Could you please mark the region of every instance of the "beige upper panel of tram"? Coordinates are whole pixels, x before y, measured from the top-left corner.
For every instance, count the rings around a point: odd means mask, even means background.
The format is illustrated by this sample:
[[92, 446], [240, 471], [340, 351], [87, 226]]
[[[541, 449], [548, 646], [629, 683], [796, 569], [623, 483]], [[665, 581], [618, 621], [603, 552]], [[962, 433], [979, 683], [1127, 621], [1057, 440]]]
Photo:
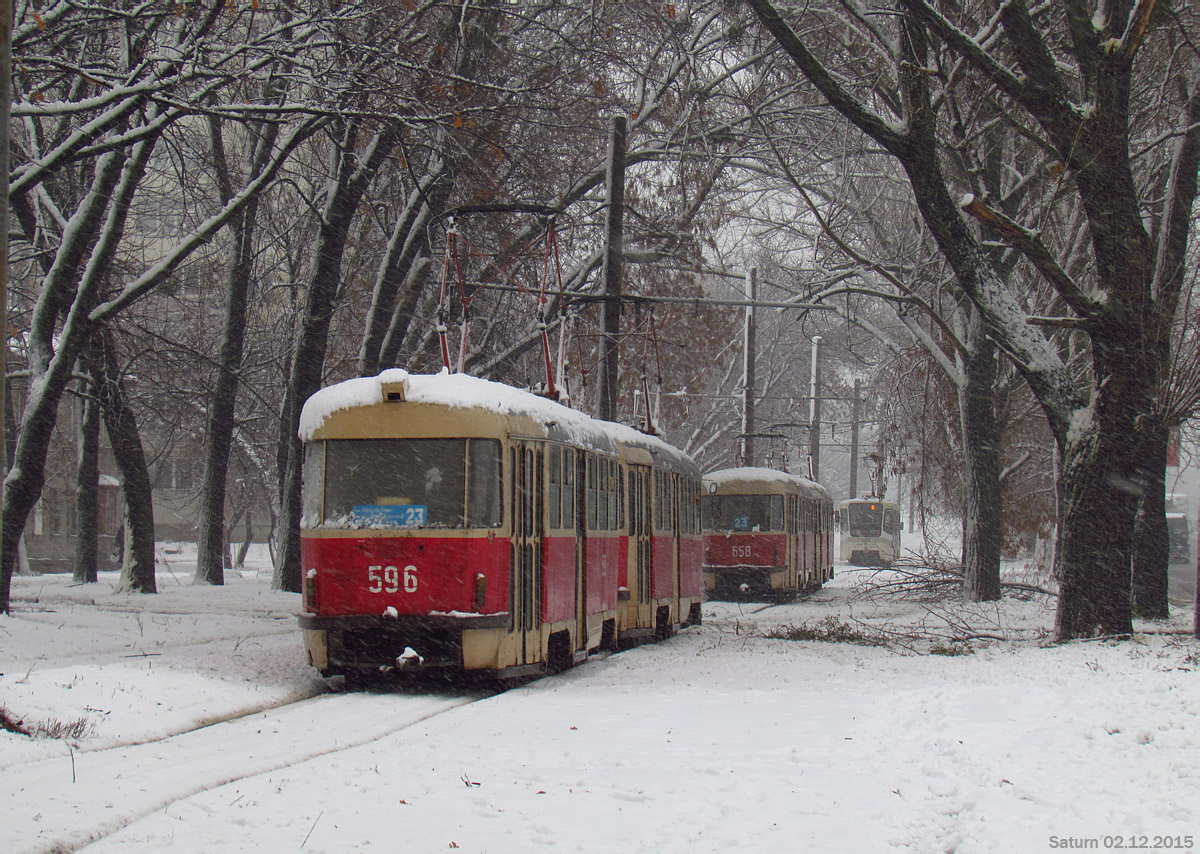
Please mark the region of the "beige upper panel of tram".
[[831, 501], [831, 497], [825, 488], [816, 482], [791, 474], [761, 467], [745, 467], [715, 471], [704, 475], [703, 486], [704, 494], [793, 494], [812, 499]]
[[371, 378], [358, 378], [334, 385], [313, 394], [303, 409], [299, 433], [302, 440], [388, 438], [443, 438], [448, 437], [549, 440], [623, 458], [630, 463], [656, 464], [699, 477], [699, 470], [689, 456], [659, 439], [623, 425], [600, 421], [553, 401], [508, 386], [459, 374], [415, 375], [393, 369]]

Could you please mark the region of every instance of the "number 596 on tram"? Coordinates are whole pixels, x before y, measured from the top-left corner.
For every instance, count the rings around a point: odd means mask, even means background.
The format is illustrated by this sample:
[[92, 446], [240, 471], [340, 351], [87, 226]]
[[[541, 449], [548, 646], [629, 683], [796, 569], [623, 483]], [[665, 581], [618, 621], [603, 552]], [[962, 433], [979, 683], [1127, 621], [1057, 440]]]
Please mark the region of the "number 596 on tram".
[[599, 421], [534, 394], [459, 374], [420, 376], [393, 369], [373, 378], [352, 379], [320, 391], [306, 403], [300, 422], [305, 449], [301, 549], [305, 577], [301, 626], [310, 663], [324, 673], [358, 679], [383, 672], [442, 669], [491, 672], [508, 678], [557, 670], [585, 659], [591, 651], [668, 635], [701, 619], [699, 472], [691, 458], [663, 441], [621, 425]]

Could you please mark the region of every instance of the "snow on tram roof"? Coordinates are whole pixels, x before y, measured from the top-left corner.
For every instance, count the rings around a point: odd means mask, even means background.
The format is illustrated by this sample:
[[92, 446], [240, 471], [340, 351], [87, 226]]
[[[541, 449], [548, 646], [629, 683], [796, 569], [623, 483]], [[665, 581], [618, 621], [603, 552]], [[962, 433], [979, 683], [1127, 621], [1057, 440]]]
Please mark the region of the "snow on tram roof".
[[302, 441], [310, 441], [329, 417], [342, 410], [384, 403], [384, 385], [403, 385], [406, 401], [464, 408], [478, 408], [506, 416], [525, 417], [544, 425], [553, 436], [590, 449], [613, 453], [615, 442], [649, 451], [656, 456], [668, 458], [698, 471], [688, 455], [660, 439], [625, 425], [599, 420], [544, 397], [500, 383], [443, 370], [437, 374], [411, 374], [402, 369], [388, 369], [375, 377], [355, 378], [329, 386], [313, 394], [305, 403], [300, 417], [299, 436]]
[[767, 484], [783, 482], [793, 484], [803, 492], [811, 494], [814, 490], [824, 497], [829, 497], [828, 491], [820, 484], [802, 476], [764, 467], [737, 467], [709, 472], [703, 476], [705, 483], [713, 483], [719, 485], [729, 484], [733, 482]]

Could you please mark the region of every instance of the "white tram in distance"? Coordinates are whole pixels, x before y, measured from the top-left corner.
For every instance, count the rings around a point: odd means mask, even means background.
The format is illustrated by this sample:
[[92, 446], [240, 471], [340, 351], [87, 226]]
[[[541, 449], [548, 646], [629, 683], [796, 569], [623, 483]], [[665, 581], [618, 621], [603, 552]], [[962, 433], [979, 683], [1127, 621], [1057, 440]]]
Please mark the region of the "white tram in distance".
[[301, 544], [304, 576], [302, 627], [309, 662], [323, 673], [361, 682], [382, 672], [436, 670], [484, 672], [507, 678], [557, 671], [586, 659], [590, 652], [669, 635], [701, 620], [700, 472], [690, 457], [659, 439], [618, 424], [603, 422], [532, 393], [460, 374], [414, 375], [391, 369], [376, 377], [349, 380], [319, 391], [304, 405], [299, 432], [305, 444]]
[[888, 567], [900, 554], [901, 519], [899, 506], [893, 502], [871, 497], [843, 500], [838, 506], [839, 558], [842, 562], [861, 567]]
[[821, 587], [834, 574], [833, 501], [823, 486], [811, 480], [769, 468], [745, 467], [714, 471], [704, 476], [702, 504], [702, 528], [704, 532], [704, 589], [709, 598], [739, 598], [749, 595], [785, 598]]

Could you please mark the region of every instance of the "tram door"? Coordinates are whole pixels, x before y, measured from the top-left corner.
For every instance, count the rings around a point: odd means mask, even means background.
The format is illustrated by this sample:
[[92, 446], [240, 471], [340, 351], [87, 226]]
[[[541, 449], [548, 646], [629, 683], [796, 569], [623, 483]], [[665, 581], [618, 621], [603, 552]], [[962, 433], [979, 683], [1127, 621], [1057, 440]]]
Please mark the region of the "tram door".
[[577, 454], [574, 450], [564, 450], [564, 472], [570, 467], [572, 474], [569, 480], [573, 493], [572, 504], [577, 543], [576, 550], [576, 612], [577, 628], [576, 649], [586, 651], [589, 645], [589, 636], [587, 618], [588, 606], [587, 565], [586, 462], [584, 453]]
[[682, 493], [682, 486], [678, 474], [668, 474], [664, 479], [669, 485], [668, 497], [670, 502], [666, 510], [672, 537], [672, 547], [671, 552], [673, 587], [671, 595], [676, 607], [676, 614], [678, 614], [678, 599], [682, 588], [680, 575], [681, 565], [681, 543], [682, 521], [680, 511], [681, 503], [679, 499]]
[[652, 535], [651, 468], [643, 465], [629, 465], [629, 491], [630, 533], [634, 547], [630, 581], [631, 591], [639, 605], [649, 603], [651, 596]]
[[785, 499], [785, 517], [784, 521], [785, 535], [785, 557], [787, 570], [786, 577], [789, 585], [798, 585], [803, 581], [802, 576], [804, 569], [798, 549], [799, 545], [797, 511], [797, 496], [787, 495]]
[[510, 584], [510, 599], [513, 615], [512, 631], [519, 636], [517, 648], [519, 663], [534, 663], [542, 660], [541, 639], [541, 598], [544, 525], [543, 476], [542, 471], [543, 449], [531, 443], [514, 443], [511, 450], [513, 502], [512, 570]]

